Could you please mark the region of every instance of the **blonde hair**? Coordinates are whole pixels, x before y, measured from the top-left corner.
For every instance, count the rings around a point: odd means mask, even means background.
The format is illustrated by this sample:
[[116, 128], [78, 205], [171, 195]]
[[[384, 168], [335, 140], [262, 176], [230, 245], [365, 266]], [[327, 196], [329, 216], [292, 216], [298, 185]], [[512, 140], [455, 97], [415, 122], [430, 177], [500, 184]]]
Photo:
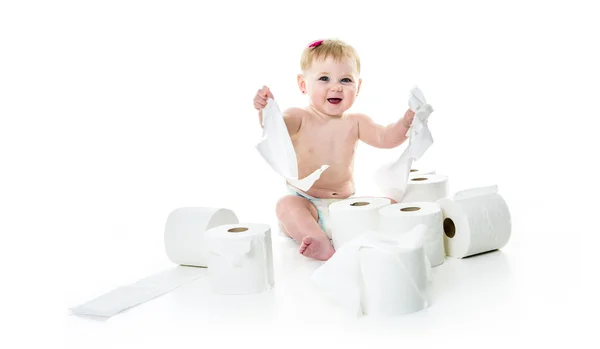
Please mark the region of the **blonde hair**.
[[340, 40], [334, 39], [327, 39], [323, 40], [318, 40], [314, 41], [303, 50], [300, 64], [302, 72], [304, 72], [310, 68], [314, 60], [324, 60], [331, 56], [337, 63], [344, 59], [355, 60], [357, 72], [360, 74], [360, 59], [358, 54], [354, 48], [348, 44]]

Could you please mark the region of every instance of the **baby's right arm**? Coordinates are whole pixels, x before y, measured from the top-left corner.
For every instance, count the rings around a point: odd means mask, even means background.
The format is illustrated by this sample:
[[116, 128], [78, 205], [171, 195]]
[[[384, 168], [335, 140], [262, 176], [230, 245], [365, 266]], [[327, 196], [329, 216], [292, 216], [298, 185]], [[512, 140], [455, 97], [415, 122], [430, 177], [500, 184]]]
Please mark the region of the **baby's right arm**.
[[[287, 127], [289, 135], [291, 136], [297, 133], [300, 128], [302, 120], [302, 116], [303, 110], [299, 108], [289, 108], [283, 112], [283, 117]], [[267, 86], [263, 86], [263, 88], [258, 90], [256, 95], [254, 99], [254, 106], [259, 112], [259, 122], [261, 126], [263, 126], [262, 117], [262, 109], [266, 107], [268, 98], [275, 99]]]

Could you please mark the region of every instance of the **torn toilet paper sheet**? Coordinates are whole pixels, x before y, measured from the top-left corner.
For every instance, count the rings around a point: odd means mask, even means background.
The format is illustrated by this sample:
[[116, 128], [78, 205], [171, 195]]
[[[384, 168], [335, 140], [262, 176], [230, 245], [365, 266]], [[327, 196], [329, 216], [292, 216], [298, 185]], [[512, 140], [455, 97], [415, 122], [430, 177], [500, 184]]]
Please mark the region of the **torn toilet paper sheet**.
[[415, 116], [411, 125], [407, 132], [409, 144], [408, 145], [397, 161], [383, 165], [376, 173], [376, 180], [384, 195], [393, 199], [398, 202], [401, 202], [406, 191], [407, 183], [413, 161], [420, 159], [425, 152], [433, 143], [433, 139], [430, 131], [428, 127], [428, 119], [433, 109], [426, 101], [422, 92], [417, 86], [411, 90], [408, 103], [410, 109], [415, 112]]
[[326, 297], [340, 306], [352, 315], [360, 316], [364, 314], [379, 316], [395, 316], [417, 311], [429, 306], [429, 289], [432, 277], [430, 264], [425, 254], [423, 237], [427, 227], [421, 224], [400, 238], [394, 238], [375, 232], [370, 232], [354, 239], [347, 243], [312, 274], [311, 279]]
[[307, 192], [320, 177], [322, 172], [326, 170], [330, 165], [325, 164], [311, 174], [301, 179], [299, 177], [296, 153], [284, 119], [282, 114], [277, 104], [273, 99], [269, 98], [267, 102], [267, 106], [262, 110], [263, 120], [263, 138], [256, 146], [257, 150], [274, 171], [284, 177], [289, 184]]
[[417, 161], [433, 143], [433, 139], [427, 123], [430, 115], [433, 111], [433, 108], [427, 103], [423, 94], [419, 88], [416, 87], [411, 90], [411, 94], [409, 97], [409, 108], [416, 113], [412, 123], [407, 133], [409, 140], [409, 146], [408, 148], [412, 157]]
[[105, 320], [126, 310], [153, 299], [173, 290], [178, 287], [208, 275], [207, 268], [178, 266], [152, 276], [140, 280], [133, 284], [119, 287], [86, 303], [70, 309], [71, 314], [101, 320]]

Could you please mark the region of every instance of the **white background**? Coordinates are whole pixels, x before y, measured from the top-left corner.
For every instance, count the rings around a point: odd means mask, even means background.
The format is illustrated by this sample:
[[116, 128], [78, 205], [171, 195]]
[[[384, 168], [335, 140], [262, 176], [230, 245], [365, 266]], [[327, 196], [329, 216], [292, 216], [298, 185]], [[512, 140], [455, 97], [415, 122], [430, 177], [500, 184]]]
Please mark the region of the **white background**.
[[[0, 6], [0, 231], [5, 238], [2, 247], [2, 309], [5, 321], [2, 341], [17, 340], [11, 347], [30, 343], [45, 347], [55, 341], [70, 348], [161, 347], [222, 347], [258, 343], [263, 347], [400, 347], [410, 341], [411, 346], [480, 347], [520, 342], [576, 345], [593, 339], [598, 307], [593, 289], [598, 278], [595, 264], [598, 238], [597, 131], [599, 84], [598, 13], [592, 1], [439, 2], [327, 1], [280, 2], [122, 1], [3, 1]], [[504, 250], [464, 261], [451, 260], [435, 270], [436, 296], [430, 309], [395, 320], [343, 319], [309, 288], [307, 279], [316, 264], [296, 254], [296, 247], [276, 238], [276, 289], [258, 296], [222, 299], [208, 293], [203, 279], [101, 323], [71, 317], [66, 310], [110, 290], [173, 266], [164, 253], [163, 234], [167, 215], [175, 208], [190, 206], [228, 207], [243, 221], [274, 224], [274, 205], [282, 190], [281, 182], [253, 148], [262, 134], [251, 102], [258, 87], [270, 86], [281, 108], [306, 104], [296, 85], [301, 49], [314, 39], [336, 37], [353, 44], [362, 57], [362, 90], [354, 109], [367, 112], [380, 124], [394, 122], [405, 113], [409, 88], [418, 84], [435, 110], [429, 120], [435, 143], [418, 163], [449, 176], [451, 191], [482, 185], [497, 184], [513, 215], [513, 236]], [[395, 158], [404, 149], [380, 150], [361, 144], [357, 153], [356, 177], [359, 194], [376, 194], [371, 175], [380, 164]]]

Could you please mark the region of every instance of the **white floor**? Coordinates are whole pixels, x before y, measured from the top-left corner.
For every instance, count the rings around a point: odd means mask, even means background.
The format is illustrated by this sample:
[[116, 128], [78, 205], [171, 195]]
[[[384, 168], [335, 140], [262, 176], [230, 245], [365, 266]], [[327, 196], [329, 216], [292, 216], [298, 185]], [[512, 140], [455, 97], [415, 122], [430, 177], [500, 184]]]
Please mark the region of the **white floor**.
[[[431, 306], [419, 312], [395, 318], [348, 318], [334, 305], [321, 296], [309, 281], [310, 273], [322, 263], [308, 259], [298, 254], [296, 244], [291, 240], [274, 235], [275, 274], [276, 284], [272, 290], [255, 295], [239, 296], [223, 296], [210, 293], [207, 276], [155, 299], [117, 315], [104, 322], [70, 316], [66, 317], [66, 342], [69, 348], [102, 348], [180, 345], [200, 347], [215, 341], [222, 347], [259, 342], [261, 347], [319, 347], [323, 344], [362, 347], [368, 344], [374, 348], [385, 347], [396, 348], [402, 343], [411, 343], [411, 347], [500, 347], [517, 342], [573, 344], [586, 342], [593, 322], [584, 319], [589, 310], [590, 300], [585, 297], [584, 281], [589, 279], [579, 269], [578, 248], [566, 249], [560, 240], [535, 241], [543, 235], [521, 223], [526, 221], [517, 217], [512, 239], [504, 249], [464, 259], [447, 258], [443, 264], [433, 269], [434, 275]], [[70, 289], [70, 307], [97, 295], [82, 293], [106, 291], [115, 279], [136, 281], [131, 268], [122, 267], [97, 278], [106, 282], [95, 286], [80, 284], [78, 290]], [[158, 271], [176, 266], [161, 261], [139, 272]]]
[[[13, 348], [31, 341], [34, 348], [46, 348], [64, 323], [65, 348], [244, 348], [255, 342], [262, 348], [334, 348], [499, 347], [523, 343], [539, 349], [551, 343], [570, 348], [597, 347], [598, 317], [598, 183], [600, 64], [598, 10], [593, 1], [503, 1], [496, 4], [480, 1], [417, 1], [397, 2], [306, 0], [299, 6], [276, 0], [159, 2], [121, 0], [96, 2], [0, 1], [0, 60], [0, 217], [2, 281], [0, 313], [7, 324], [0, 331], [0, 348]], [[310, 40], [336, 36], [354, 45], [360, 51], [364, 78], [355, 110], [367, 112], [381, 125], [397, 121], [406, 108], [409, 89], [418, 84], [435, 110], [429, 122], [435, 143], [418, 163], [449, 176], [451, 191], [497, 183], [511, 210], [514, 232], [507, 246], [499, 251], [462, 260], [449, 259], [435, 270], [431, 307], [405, 317], [347, 319], [310, 286], [309, 275], [319, 264], [297, 254], [297, 246], [290, 241], [274, 238], [276, 283], [272, 291], [250, 296], [223, 297], [209, 293], [206, 277], [100, 323], [68, 315], [67, 309], [116, 288], [175, 266], [165, 257], [162, 233], [168, 212], [188, 205], [232, 208], [244, 222], [270, 223], [281, 182], [255, 151], [262, 134], [251, 102], [257, 89], [268, 84], [282, 108], [307, 105], [296, 84], [299, 54]], [[362, 194], [373, 195], [372, 171], [401, 154], [401, 149], [374, 149], [363, 144], [357, 148], [356, 183]]]

